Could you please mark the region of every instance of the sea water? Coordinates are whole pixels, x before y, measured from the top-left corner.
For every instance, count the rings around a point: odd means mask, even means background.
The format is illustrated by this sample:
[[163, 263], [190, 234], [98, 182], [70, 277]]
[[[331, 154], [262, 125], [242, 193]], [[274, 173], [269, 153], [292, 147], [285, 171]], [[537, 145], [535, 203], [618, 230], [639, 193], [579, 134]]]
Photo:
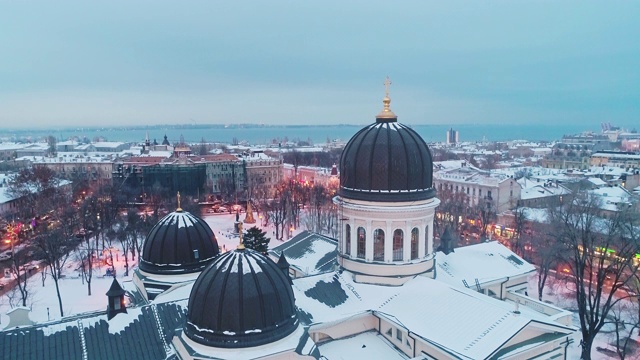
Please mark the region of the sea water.
[[[182, 137], [186, 143], [214, 142], [225, 143], [246, 143], [254, 145], [283, 143], [287, 141], [306, 141], [316, 145], [321, 145], [334, 140], [346, 141], [367, 124], [355, 125], [275, 125], [225, 125], [179, 125], [100, 128], [96, 127], [45, 129], [0, 129], [0, 139], [7, 141], [25, 140], [36, 141], [52, 135], [59, 141], [75, 138], [93, 141], [98, 138], [108, 141], [131, 142], [143, 142], [148, 133], [150, 141], [161, 143], [165, 135], [171, 143], [177, 143]], [[414, 125], [406, 124], [415, 130], [427, 142], [445, 142], [446, 132], [449, 128], [459, 131], [459, 141], [505, 141], [512, 140], [551, 141], [560, 139], [564, 135], [571, 135], [588, 130], [578, 125], [544, 125], [534, 124], [516, 125], [510, 124]]]

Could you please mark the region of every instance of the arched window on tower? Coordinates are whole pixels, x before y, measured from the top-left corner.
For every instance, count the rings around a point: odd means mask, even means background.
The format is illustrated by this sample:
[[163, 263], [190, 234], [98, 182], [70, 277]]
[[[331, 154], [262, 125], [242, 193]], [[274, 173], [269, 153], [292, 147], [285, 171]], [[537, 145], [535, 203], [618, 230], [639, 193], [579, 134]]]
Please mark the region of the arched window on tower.
[[394, 231], [393, 238], [393, 261], [402, 261], [403, 259], [403, 232], [401, 229], [397, 229]]
[[425, 255], [429, 253], [429, 227], [428, 224], [425, 228], [424, 247], [425, 245]]
[[351, 249], [351, 228], [349, 224], [346, 224], [345, 229], [345, 251], [344, 251], [346, 255], [350, 255]]
[[376, 229], [373, 234], [374, 238], [374, 261], [384, 261], [384, 252], [385, 234], [383, 230], [381, 229]]
[[419, 230], [417, 227], [412, 229], [411, 236], [411, 259], [417, 259], [418, 257], [418, 248]]
[[366, 250], [366, 232], [364, 228], [363, 227], [359, 227], [357, 231], [357, 257], [360, 258], [364, 259], [365, 258]]

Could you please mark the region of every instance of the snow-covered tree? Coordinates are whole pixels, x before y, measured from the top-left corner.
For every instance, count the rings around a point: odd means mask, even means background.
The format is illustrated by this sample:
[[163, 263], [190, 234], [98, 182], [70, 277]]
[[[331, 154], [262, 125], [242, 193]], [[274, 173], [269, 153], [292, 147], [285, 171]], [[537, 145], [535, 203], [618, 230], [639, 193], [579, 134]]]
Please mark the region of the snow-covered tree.
[[270, 240], [271, 239], [266, 237], [266, 232], [263, 232], [259, 227], [253, 226], [246, 231], [243, 236], [243, 242], [245, 247], [256, 251], [265, 254], [267, 253]]

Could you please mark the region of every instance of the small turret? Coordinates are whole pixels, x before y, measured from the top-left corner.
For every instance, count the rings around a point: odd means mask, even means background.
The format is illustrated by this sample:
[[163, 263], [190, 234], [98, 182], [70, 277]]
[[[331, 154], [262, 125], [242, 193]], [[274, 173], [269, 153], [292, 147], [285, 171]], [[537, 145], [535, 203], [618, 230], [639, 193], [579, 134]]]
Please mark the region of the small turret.
[[124, 300], [124, 296], [126, 292], [120, 285], [114, 277], [112, 284], [110, 288], [106, 294], [108, 297], [108, 303], [107, 314], [108, 320], [110, 320], [119, 313], [127, 313]]
[[455, 244], [453, 237], [451, 233], [450, 228], [451, 227], [447, 226], [444, 231], [444, 232], [441, 237], [441, 243], [439, 249], [438, 247], [438, 251], [442, 251], [444, 253], [448, 255], [449, 253], [454, 252]]
[[282, 271], [289, 280], [289, 281], [292, 285], [292, 281], [289, 272], [290, 265], [286, 259], [284, 252], [281, 252], [277, 264], [278, 268]]

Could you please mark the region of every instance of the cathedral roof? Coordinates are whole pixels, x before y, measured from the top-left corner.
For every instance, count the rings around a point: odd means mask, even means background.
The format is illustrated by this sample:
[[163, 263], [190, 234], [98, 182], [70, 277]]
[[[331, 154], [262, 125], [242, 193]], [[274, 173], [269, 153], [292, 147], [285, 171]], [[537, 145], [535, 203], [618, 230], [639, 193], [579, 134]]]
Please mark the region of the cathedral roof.
[[193, 286], [189, 300], [187, 320], [184, 330], [187, 338], [204, 345], [222, 348], [245, 348], [267, 344], [281, 339], [292, 333], [299, 326], [293, 292], [288, 278], [272, 260], [251, 249], [239, 249], [222, 254], [208, 267], [200, 275]]
[[433, 169], [432, 157], [429, 148], [421, 137], [412, 129], [398, 122], [394, 119], [386, 119], [382, 121], [378, 118], [377, 122], [367, 126], [354, 135], [344, 148], [340, 161], [340, 187], [339, 194], [344, 197], [353, 199], [377, 201], [411, 201], [428, 199], [435, 197], [435, 191], [432, 187]]
[[219, 253], [218, 243], [212, 230], [204, 220], [188, 212], [179, 209], [167, 215], [152, 228], [144, 242], [142, 254], [140, 258], [139, 268], [146, 272], [157, 274], [171, 274], [190, 273], [200, 271], [214, 259]]

